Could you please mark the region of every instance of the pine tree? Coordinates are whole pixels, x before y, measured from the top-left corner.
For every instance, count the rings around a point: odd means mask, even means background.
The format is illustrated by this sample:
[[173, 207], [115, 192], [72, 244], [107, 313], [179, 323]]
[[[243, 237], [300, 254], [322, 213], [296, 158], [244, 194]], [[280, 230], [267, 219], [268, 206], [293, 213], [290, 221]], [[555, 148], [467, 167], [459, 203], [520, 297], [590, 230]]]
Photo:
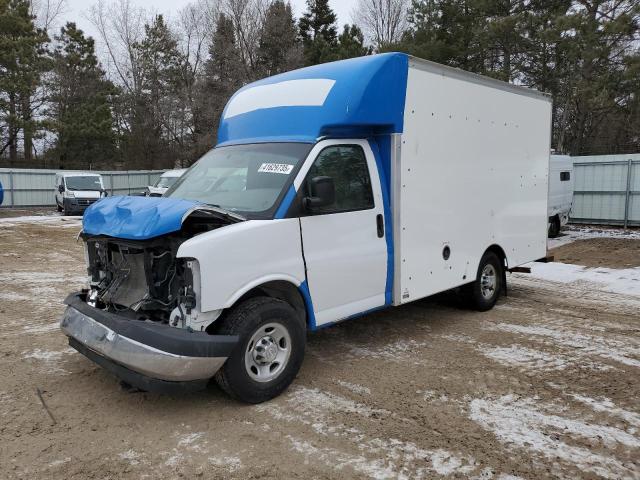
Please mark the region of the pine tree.
[[48, 124], [57, 137], [53, 151], [59, 168], [86, 168], [107, 167], [113, 162], [115, 154], [115, 143], [110, 98], [115, 92], [113, 85], [106, 80], [104, 71], [100, 67], [95, 53], [94, 40], [87, 36], [73, 23], [67, 23], [56, 38], [58, 44], [53, 55], [53, 74], [49, 83], [51, 91], [50, 99], [51, 105]]
[[26, 0], [0, 0], [0, 109], [5, 131], [0, 148], [0, 155], [8, 148], [11, 164], [18, 160], [18, 138], [22, 131], [25, 162], [31, 161], [33, 136], [40, 125], [34, 118], [33, 111], [32, 98], [41, 82], [42, 74], [50, 67], [50, 60], [47, 55], [46, 44], [49, 40], [46, 33], [35, 26], [33, 17], [30, 13], [30, 3]]
[[372, 48], [364, 45], [364, 36], [361, 30], [355, 25], [345, 25], [343, 31], [338, 38], [337, 59], [345, 59], [368, 55], [372, 53]]
[[558, 133], [558, 148], [573, 155], [607, 153], [614, 145], [615, 137], [609, 138], [611, 125], [615, 124], [622, 129], [624, 119], [632, 104], [633, 97], [638, 95], [638, 90], [625, 91], [626, 87], [634, 88], [634, 82], [625, 82], [634, 55], [637, 59], [640, 28], [640, 4], [635, 0], [621, 0], [614, 2], [603, 0], [585, 0], [575, 3], [562, 21], [564, 30], [573, 33], [570, 40], [563, 43], [571, 66], [565, 80], [570, 87], [566, 91], [566, 98], [562, 100], [564, 107], [562, 115], [567, 127]]
[[299, 21], [299, 29], [304, 48], [304, 59], [306, 65], [312, 65], [333, 60], [337, 57], [337, 28], [336, 23], [337, 19], [336, 15], [328, 4], [328, 0], [307, 0], [307, 10], [303, 15]]
[[201, 110], [197, 115], [202, 123], [195, 126], [197, 147], [200, 153], [214, 147], [217, 134], [217, 128], [223, 110], [231, 95], [245, 82], [244, 69], [241, 60], [241, 55], [236, 42], [233, 21], [224, 14], [220, 14], [217, 19], [215, 31], [209, 51], [209, 55], [204, 68], [204, 77], [198, 88], [198, 104]]
[[133, 46], [140, 61], [141, 72], [140, 93], [135, 100], [131, 137], [129, 144], [130, 151], [142, 161], [142, 165], [147, 168], [162, 168], [173, 167], [177, 160], [178, 149], [172, 147], [172, 115], [176, 111], [180, 86], [180, 72], [182, 59], [177, 48], [177, 42], [161, 14], [157, 15], [150, 24], [145, 24], [145, 35], [142, 41]]
[[277, 0], [269, 6], [267, 10], [258, 48], [258, 62], [259, 76], [270, 76], [300, 67], [302, 63], [302, 50], [298, 38], [298, 33], [290, 3], [285, 4], [283, 0]]

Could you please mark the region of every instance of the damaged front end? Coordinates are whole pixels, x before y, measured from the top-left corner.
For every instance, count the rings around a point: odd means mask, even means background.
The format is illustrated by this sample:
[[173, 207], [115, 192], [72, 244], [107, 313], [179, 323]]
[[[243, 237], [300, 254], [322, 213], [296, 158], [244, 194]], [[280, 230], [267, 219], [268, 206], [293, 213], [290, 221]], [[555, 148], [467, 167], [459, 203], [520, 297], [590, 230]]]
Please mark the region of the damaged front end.
[[194, 236], [228, 224], [226, 221], [201, 211], [195, 211], [186, 219], [179, 231], [144, 240], [130, 240], [100, 235], [80, 234], [86, 244], [87, 261], [90, 284], [88, 303], [93, 307], [119, 314], [135, 320], [153, 321], [181, 328], [193, 328], [190, 322], [193, 310], [197, 307], [197, 300], [194, 288], [194, 269], [198, 275], [196, 260], [177, 258], [177, 252], [181, 244]]
[[126, 382], [144, 390], [165, 392], [180, 389], [202, 388], [229, 356], [237, 341], [237, 337], [212, 335], [206, 330], [219, 315], [220, 311], [200, 312], [199, 266], [197, 260], [177, 257], [180, 245], [194, 236], [242, 221], [242, 217], [214, 208], [189, 202], [160, 198], [113, 197], [97, 203], [94, 210], [88, 210], [83, 222], [83, 231], [80, 236], [85, 243], [89, 285], [88, 291], [70, 295], [65, 301], [68, 306], [60, 326], [69, 339], [70, 345]]

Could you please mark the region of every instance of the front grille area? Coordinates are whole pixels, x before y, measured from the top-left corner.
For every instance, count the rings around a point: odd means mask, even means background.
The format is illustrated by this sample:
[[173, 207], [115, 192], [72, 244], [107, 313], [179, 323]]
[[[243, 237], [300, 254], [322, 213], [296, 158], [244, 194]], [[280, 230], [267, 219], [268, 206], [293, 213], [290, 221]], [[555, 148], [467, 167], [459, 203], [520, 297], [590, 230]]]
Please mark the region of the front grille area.
[[82, 199], [78, 198], [77, 201], [78, 205], [83, 206], [88, 206], [96, 202], [98, 200], [96, 199]]

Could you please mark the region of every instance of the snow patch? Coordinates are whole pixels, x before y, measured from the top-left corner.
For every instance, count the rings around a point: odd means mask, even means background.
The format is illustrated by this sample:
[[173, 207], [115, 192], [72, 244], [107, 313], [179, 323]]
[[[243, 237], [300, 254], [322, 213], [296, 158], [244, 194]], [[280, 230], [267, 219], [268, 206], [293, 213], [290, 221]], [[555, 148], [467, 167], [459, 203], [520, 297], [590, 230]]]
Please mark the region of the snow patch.
[[519, 345], [511, 345], [508, 347], [496, 347], [480, 348], [481, 353], [487, 357], [492, 359], [505, 366], [517, 366], [527, 370], [540, 370], [544, 371], [557, 370], [564, 370], [567, 366], [567, 361], [556, 355], [552, 355], [541, 351], [532, 349]]
[[457, 454], [441, 449], [434, 450], [422, 449], [413, 443], [394, 438], [371, 438], [356, 427], [350, 427], [341, 422], [332, 420], [333, 416], [340, 413], [348, 414], [350, 419], [354, 414], [366, 418], [372, 417], [379, 418], [393, 414], [385, 410], [371, 408], [335, 394], [302, 387], [288, 394], [284, 406], [274, 402], [253, 407], [262, 412], [268, 413], [279, 421], [285, 421], [298, 425], [306, 425], [318, 435], [337, 437], [346, 441], [353, 446], [353, 452], [318, 446], [311, 441], [301, 440], [287, 435], [294, 451], [305, 455], [305, 463], [320, 462], [339, 471], [349, 467], [357, 473], [377, 479], [398, 478], [432, 478], [434, 473], [442, 475], [465, 475], [477, 469], [477, 464], [472, 457]]
[[612, 416], [620, 418], [633, 427], [640, 427], [640, 414], [617, 407], [610, 398], [602, 397], [596, 399], [576, 394], [570, 394], [571, 397], [580, 402], [591, 407], [594, 411], [608, 414]]
[[130, 464], [133, 465], [137, 465], [139, 462], [139, 454], [132, 449], [127, 450], [127, 451], [119, 453], [118, 456], [121, 459], [126, 461]]
[[67, 216], [63, 217], [58, 215], [41, 215], [39, 216], [24, 216], [0, 218], [0, 227], [12, 227], [23, 224], [29, 224], [48, 225], [57, 224], [55, 225], [81, 226], [82, 216]]
[[23, 352], [23, 358], [28, 359], [34, 359], [43, 363], [47, 372], [65, 375], [70, 373], [59, 366], [60, 363], [64, 355], [68, 355], [76, 351], [70, 348], [60, 351], [51, 351], [40, 349], [39, 348], [29, 352]]
[[329, 392], [325, 392], [315, 389], [300, 387], [292, 392], [290, 396], [287, 400], [290, 404], [304, 406], [305, 413], [320, 416], [322, 413], [329, 412], [354, 413], [366, 417], [370, 417], [373, 415], [391, 415], [391, 412], [383, 409], [374, 409], [365, 405]]
[[562, 229], [562, 235], [554, 239], [548, 239], [548, 248], [550, 249], [571, 243], [577, 240], [600, 238], [612, 238], [635, 239], [640, 239], [640, 231], [605, 228], [567, 226]]
[[231, 472], [235, 472], [242, 467], [242, 463], [240, 458], [236, 456], [228, 455], [224, 452], [219, 455], [208, 458], [209, 463], [215, 466], [223, 468]]
[[49, 323], [51, 324], [41, 325], [35, 325], [37, 326], [27, 325], [23, 326], [24, 332], [31, 334], [47, 333], [55, 331], [59, 328], [59, 322]]
[[428, 344], [425, 342], [420, 342], [413, 340], [400, 340], [380, 347], [371, 346], [359, 347], [358, 346], [350, 348], [350, 353], [359, 358], [365, 357], [378, 360], [399, 361], [408, 359], [413, 356], [416, 351]]
[[337, 383], [343, 387], [355, 393], [362, 395], [369, 395], [371, 394], [371, 390], [367, 387], [340, 380], [339, 380], [335, 383]]
[[[525, 448], [541, 454], [550, 461], [561, 460], [582, 470], [592, 472], [605, 478], [633, 477], [636, 473], [612, 455], [618, 445], [636, 448], [640, 447], [640, 438], [613, 427], [598, 425], [543, 412], [543, 406], [531, 398], [518, 398], [513, 395], [505, 395], [496, 400], [488, 399], [473, 399], [470, 404], [470, 418], [487, 430], [492, 431], [501, 442], [511, 447]], [[569, 444], [568, 441], [597, 441], [611, 451], [610, 455], [597, 454], [586, 448]], [[553, 410], [554, 406], [550, 405], [546, 409]]]
[[612, 339], [608, 339], [567, 329], [557, 329], [541, 326], [529, 326], [514, 324], [499, 323], [486, 328], [496, 330], [525, 335], [529, 337], [543, 342], [570, 348], [573, 358], [583, 358], [587, 356], [597, 356], [616, 361], [625, 365], [635, 367], [640, 367], [640, 361], [634, 357], [640, 357], [640, 348], [629, 343]]
[[634, 296], [640, 296], [640, 267], [621, 269], [617, 269], [601, 267], [593, 268], [557, 262], [541, 263], [534, 262], [524, 265], [531, 268], [531, 277], [566, 284], [587, 285], [595, 289], [608, 292]]
[[23, 301], [28, 300], [31, 298], [29, 296], [22, 294], [10, 292], [0, 292], [0, 300], [9, 301]]
[[587, 360], [581, 355], [575, 355], [564, 353], [549, 353], [515, 344], [508, 347], [500, 347], [484, 345], [480, 345], [476, 348], [485, 356], [492, 359], [505, 366], [512, 367], [517, 367], [524, 371], [534, 372], [539, 371], [543, 372], [564, 370], [569, 367], [595, 370], [600, 371], [614, 370], [612, 366]]
[[[386, 440], [375, 439], [361, 446], [360, 450], [379, 454], [370, 459], [364, 453], [358, 454], [350, 453], [327, 447], [317, 447], [310, 442], [298, 439], [287, 435], [294, 451], [305, 455], [305, 464], [309, 464], [310, 460], [319, 461], [341, 472], [346, 468], [351, 468], [357, 473], [362, 474], [374, 479], [393, 479], [426, 478], [433, 477], [427, 472], [434, 472], [443, 476], [468, 474], [475, 469], [475, 461], [470, 458], [460, 458], [444, 450], [429, 451], [421, 449], [413, 444], [393, 439]], [[380, 454], [385, 455], [381, 459]]]
[[55, 460], [49, 463], [48, 466], [49, 467], [54, 467], [54, 468], [62, 465], [71, 461], [71, 457], [65, 457], [67, 458]]
[[198, 446], [193, 444], [204, 436], [204, 432], [195, 432], [193, 433], [185, 434], [180, 436], [177, 445], [179, 447], [185, 447], [189, 446], [193, 448]]

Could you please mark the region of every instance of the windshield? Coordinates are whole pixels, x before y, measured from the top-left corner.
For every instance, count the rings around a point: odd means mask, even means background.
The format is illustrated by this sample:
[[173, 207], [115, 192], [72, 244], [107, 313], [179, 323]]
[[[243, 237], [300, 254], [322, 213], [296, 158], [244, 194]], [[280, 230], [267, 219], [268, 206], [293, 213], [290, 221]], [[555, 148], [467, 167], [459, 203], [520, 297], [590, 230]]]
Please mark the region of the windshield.
[[168, 188], [172, 186], [177, 181], [179, 177], [174, 176], [172, 177], [166, 176], [161, 176], [155, 184], [154, 187], [164, 188]]
[[65, 185], [68, 190], [101, 190], [102, 188], [101, 178], [96, 175], [91, 176], [73, 176], [65, 177]]
[[184, 174], [174, 186], [165, 193], [165, 197], [179, 198], [201, 202], [235, 212], [250, 213], [267, 212], [272, 209], [285, 187], [289, 185], [299, 166], [313, 145], [300, 143], [266, 143], [262, 144], [236, 145], [216, 148], [206, 154]]

